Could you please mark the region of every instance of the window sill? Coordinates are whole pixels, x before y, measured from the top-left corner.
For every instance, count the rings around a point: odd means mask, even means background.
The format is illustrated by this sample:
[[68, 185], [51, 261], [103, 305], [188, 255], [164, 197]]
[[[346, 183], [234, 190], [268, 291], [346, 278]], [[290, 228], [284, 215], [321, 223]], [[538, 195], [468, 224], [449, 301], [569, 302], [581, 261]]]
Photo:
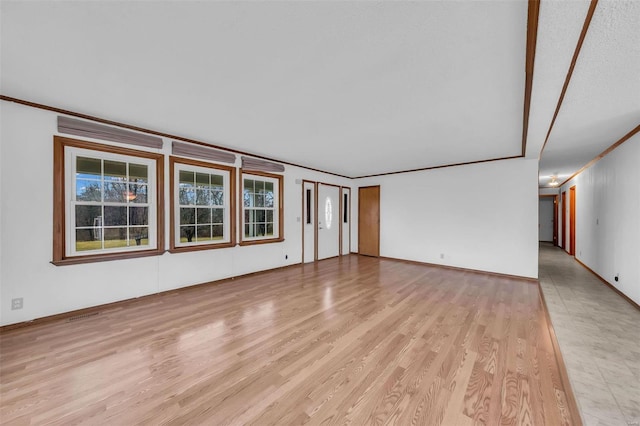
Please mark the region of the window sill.
[[273, 238], [271, 239], [264, 239], [254, 240], [242, 241], [238, 244], [241, 246], [257, 245], [262, 244], [276, 243], [285, 242], [284, 238]]
[[210, 244], [187, 246], [173, 247], [167, 251], [170, 253], [183, 253], [188, 252], [208, 250], [234, 247], [236, 245], [235, 242], [230, 242], [226, 243]]
[[125, 253], [101, 254], [97, 255], [77, 256], [60, 259], [51, 261], [50, 263], [56, 266], [62, 266], [80, 264], [101, 262], [108, 261], [128, 259], [145, 257], [158, 256], [163, 254], [165, 250], [159, 250], [148, 250]]

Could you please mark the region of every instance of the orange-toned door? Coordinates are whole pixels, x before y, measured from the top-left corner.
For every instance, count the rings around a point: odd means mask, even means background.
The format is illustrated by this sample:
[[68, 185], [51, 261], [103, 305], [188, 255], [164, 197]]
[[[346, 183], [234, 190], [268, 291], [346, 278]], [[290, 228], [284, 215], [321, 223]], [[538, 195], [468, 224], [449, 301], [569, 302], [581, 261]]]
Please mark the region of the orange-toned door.
[[563, 249], [566, 249], [566, 238], [565, 223], [566, 225], [565, 218], [565, 213], [567, 204], [566, 203], [566, 191], [564, 191], [563, 190], [561, 199], [562, 199], [561, 213], [560, 228], [561, 243], [560, 247]]
[[576, 222], [576, 187], [574, 186], [570, 188], [570, 228], [569, 226], [570, 238], [569, 236], [570, 245], [569, 254], [575, 256], [576, 248], [575, 242], [576, 232], [575, 228]]
[[380, 210], [380, 186], [372, 186], [370, 187], [363, 187], [359, 188], [358, 197], [358, 254], [379, 257]]

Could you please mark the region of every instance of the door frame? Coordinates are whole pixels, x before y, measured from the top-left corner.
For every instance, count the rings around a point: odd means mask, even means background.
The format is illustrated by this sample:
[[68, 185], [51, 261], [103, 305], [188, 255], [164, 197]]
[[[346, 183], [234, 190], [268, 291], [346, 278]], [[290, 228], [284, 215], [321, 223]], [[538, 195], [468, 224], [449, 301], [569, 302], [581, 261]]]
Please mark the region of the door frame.
[[569, 227], [570, 237], [569, 239], [570, 243], [569, 254], [575, 257], [576, 251], [576, 214], [576, 187], [575, 185], [569, 188], [570, 192], [570, 202]]

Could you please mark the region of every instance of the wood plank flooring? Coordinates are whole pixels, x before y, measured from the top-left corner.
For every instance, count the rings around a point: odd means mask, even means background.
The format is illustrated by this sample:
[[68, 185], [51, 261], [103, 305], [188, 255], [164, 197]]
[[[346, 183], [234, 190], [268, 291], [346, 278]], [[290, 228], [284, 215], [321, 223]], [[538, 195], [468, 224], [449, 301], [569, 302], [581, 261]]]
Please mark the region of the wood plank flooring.
[[521, 280], [351, 255], [173, 292], [113, 306], [96, 315], [74, 320], [61, 320], [4, 332], [0, 337], [0, 422], [4, 425], [41, 424], [111, 424], [115, 425], [146, 424], [266, 425], [275, 424], [518, 425], [564, 425], [581, 424], [570, 416], [536, 283]]

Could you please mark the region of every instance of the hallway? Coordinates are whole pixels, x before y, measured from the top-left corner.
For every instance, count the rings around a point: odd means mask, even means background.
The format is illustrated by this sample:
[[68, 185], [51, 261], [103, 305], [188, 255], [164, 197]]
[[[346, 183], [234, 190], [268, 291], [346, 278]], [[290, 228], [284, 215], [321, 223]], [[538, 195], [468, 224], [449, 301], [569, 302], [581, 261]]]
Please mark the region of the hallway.
[[567, 254], [548, 243], [540, 243], [540, 258], [539, 279], [566, 366], [571, 384], [585, 425], [640, 425], [640, 312]]

